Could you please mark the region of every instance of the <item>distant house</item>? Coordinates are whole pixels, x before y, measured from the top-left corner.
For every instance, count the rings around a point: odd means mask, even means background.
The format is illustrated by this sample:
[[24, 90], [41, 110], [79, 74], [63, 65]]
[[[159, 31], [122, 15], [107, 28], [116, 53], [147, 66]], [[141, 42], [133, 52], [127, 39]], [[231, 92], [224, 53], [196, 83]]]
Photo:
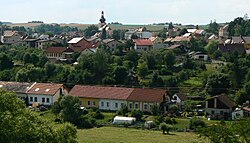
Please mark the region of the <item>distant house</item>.
[[149, 31], [144, 27], [142, 28], [141, 26], [140, 28], [133, 30], [135, 29], [130, 29], [126, 32], [125, 33], [124, 38], [127, 40], [131, 39], [132, 35], [136, 35], [139, 39], [147, 39], [151, 37], [152, 37], [152, 33]]
[[162, 110], [166, 111], [165, 107], [161, 104], [166, 102], [164, 101], [167, 100], [167, 91], [163, 89], [151, 89], [139, 88], [135, 88], [132, 93], [131, 93], [127, 99], [128, 103], [128, 109], [131, 110], [135, 109], [137, 110], [146, 111], [150, 111], [152, 106], [155, 104], [161, 106], [161, 108], [165, 108]]
[[210, 59], [208, 55], [206, 53], [200, 52], [192, 52], [188, 53], [192, 55], [190, 55], [192, 59], [200, 60], [204, 61], [208, 61]]
[[182, 109], [185, 103], [185, 102], [187, 99], [186, 95], [182, 93], [175, 93], [172, 97], [171, 102], [175, 103], [178, 107], [180, 109]]
[[228, 96], [224, 95], [218, 95], [220, 96], [215, 96], [211, 98], [206, 100], [205, 111], [209, 114], [212, 119], [231, 119], [232, 112], [235, 108], [237, 106]]
[[127, 105], [128, 109], [130, 110], [137, 109], [143, 111], [150, 111], [151, 105], [156, 104], [161, 105], [162, 102], [164, 102], [166, 94], [166, 90], [156, 89], [146, 89], [134, 88], [112, 87], [90, 86], [75, 85], [70, 92], [69, 95], [79, 97], [82, 102], [82, 106], [85, 107], [93, 107], [98, 108], [102, 110], [109, 110], [116, 111], [120, 109], [123, 105]]
[[85, 107], [93, 107], [98, 108], [102, 110], [110, 110], [115, 111], [120, 109], [123, 104], [126, 105], [127, 105], [127, 101], [126, 100], [133, 90], [133, 88], [127, 88], [111, 87], [91, 86], [87, 86], [75, 85], [71, 90], [69, 94], [69, 95], [79, 97], [82, 102], [82, 106]]
[[153, 46], [153, 49], [167, 48], [168, 46], [168, 44], [163, 42], [163, 39], [159, 37], [151, 37], [148, 39], [152, 42]]
[[231, 36], [233, 37], [229, 37], [225, 42], [225, 44], [244, 44], [244, 47], [248, 49], [250, 49], [250, 36]]
[[38, 47], [37, 43], [38, 39], [36, 39], [32, 38], [28, 36], [26, 37], [22, 40], [23, 45], [22, 43], [22, 45], [29, 48], [33, 48]]
[[213, 34], [207, 39], [210, 41], [214, 40], [218, 40], [218, 36], [217, 36]]
[[236, 108], [232, 113], [232, 120], [236, 120], [244, 118], [250, 117], [250, 108], [248, 107], [244, 107], [242, 108]]
[[45, 50], [47, 58], [51, 60], [69, 61], [72, 61], [72, 55], [74, 52], [71, 48], [59, 47], [50, 47]]
[[219, 39], [222, 41], [228, 38], [229, 34], [228, 29], [229, 25], [227, 24], [225, 25], [219, 29]]
[[218, 49], [222, 52], [228, 53], [232, 53], [236, 52], [240, 54], [246, 53], [245, 52], [244, 44], [234, 43], [236, 44], [220, 44], [218, 45]]
[[54, 104], [57, 100], [58, 102], [59, 97], [63, 95], [67, 95], [68, 93], [68, 91], [63, 84], [45, 83], [34, 83], [26, 92], [26, 93], [28, 96], [28, 103], [31, 105], [37, 102], [43, 105], [49, 106]]
[[53, 44], [56, 44], [56, 42], [52, 40], [38, 40], [37, 42], [36, 40], [37, 46], [37, 48], [40, 49], [45, 49], [49, 47]]
[[134, 48], [137, 52], [142, 52], [151, 50], [153, 45], [152, 43], [153, 42], [148, 39], [135, 39], [134, 42], [135, 43]]
[[181, 51], [179, 52], [186, 53], [188, 51], [188, 47], [187, 47], [184, 45], [180, 45], [176, 44], [178, 45], [173, 45], [167, 48], [168, 49], [173, 49], [171, 50], [175, 49], [179, 49]]
[[75, 51], [76, 52], [81, 52], [87, 49], [87, 48], [92, 49], [96, 49], [100, 44], [99, 42], [95, 43], [97, 42], [89, 41], [83, 37], [78, 37], [76, 38], [71, 39], [68, 43], [68, 47]]
[[103, 42], [107, 47], [109, 50], [114, 51], [119, 47], [117, 46], [121, 46], [123, 44], [119, 41], [114, 39], [104, 39]]
[[8, 31], [4, 31], [2, 39], [3, 44], [8, 45], [14, 45], [19, 43], [21, 39], [22, 35], [23, 36], [20, 32], [11, 30], [6, 30]]
[[12, 92], [15, 92], [18, 98], [23, 99], [21, 100], [26, 100], [27, 96], [26, 92], [30, 87], [32, 85], [31, 83], [23, 82], [10, 82], [0, 81], [0, 88], [2, 88]]

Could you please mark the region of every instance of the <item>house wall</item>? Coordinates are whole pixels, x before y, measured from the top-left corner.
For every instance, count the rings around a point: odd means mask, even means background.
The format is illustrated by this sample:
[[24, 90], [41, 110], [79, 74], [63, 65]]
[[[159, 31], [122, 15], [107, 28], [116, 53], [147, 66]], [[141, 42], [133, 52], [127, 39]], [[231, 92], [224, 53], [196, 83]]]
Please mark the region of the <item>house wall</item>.
[[138, 52], [142, 52], [147, 51], [151, 49], [151, 46], [139, 46], [135, 45], [135, 50]]
[[101, 100], [94, 98], [86, 98], [80, 97], [81, 102], [81, 106], [84, 107], [92, 107], [99, 108], [99, 101]]
[[[52, 98], [54, 97], [51, 95], [44, 95], [32, 94], [28, 94], [28, 102], [31, 106], [34, 102], [38, 102], [42, 104], [42, 105], [46, 105], [49, 106], [54, 104], [52, 103], [54, 103], [56, 98]], [[43, 97], [45, 100], [45, 102], [43, 102]], [[49, 102], [46, 101], [50, 100], [49, 101]], [[35, 100], [36, 99], [38, 100]]]
[[87, 43], [88, 44], [90, 43], [84, 39], [81, 40], [77, 43], [69, 44], [70, 49], [71, 48], [75, 48], [74, 47], [76, 48], [79, 47], [77, 48], [82, 47], [86, 47]]
[[244, 117], [244, 113], [243, 110], [239, 110], [237, 111], [233, 111], [232, 114], [232, 120], [235, 120], [240, 119]]
[[99, 105], [99, 109], [104, 110], [109, 110], [116, 111], [120, 109], [123, 103], [124, 104], [125, 104], [126, 106], [127, 102], [126, 100], [119, 100], [105, 99], [100, 99]]
[[20, 99], [25, 100], [27, 96], [27, 94], [23, 93], [16, 93], [16, 96]]
[[107, 44], [107, 45], [111, 51], [113, 51], [118, 47], [116, 46], [121, 45], [121, 43], [117, 41], [112, 41], [108, 43]]
[[21, 35], [16, 32], [13, 36], [9, 37], [4, 36], [3, 38], [3, 42], [7, 44], [12, 44], [17, 42], [21, 39]]
[[[205, 108], [205, 110], [208, 114], [213, 115], [223, 115], [225, 113], [231, 114], [231, 111], [233, 110], [229, 109], [224, 109], [210, 108]], [[224, 112], [223, 113], [223, 114], [220, 113]]]
[[129, 110], [133, 110], [133, 109], [137, 110], [146, 111], [150, 111], [152, 106], [155, 104], [160, 105], [159, 103], [153, 102], [143, 102], [131, 101], [127, 101], [127, 106]]
[[46, 53], [47, 58], [52, 59], [54, 59], [59, 60], [63, 58], [63, 54], [61, 53]]
[[163, 49], [168, 48], [168, 44], [164, 43], [154, 43], [153, 45], [153, 49], [156, 49], [165, 48]]
[[152, 33], [147, 31], [143, 31], [145, 32], [136, 32], [136, 34], [139, 38], [143, 39], [147, 39], [151, 37], [152, 37]]

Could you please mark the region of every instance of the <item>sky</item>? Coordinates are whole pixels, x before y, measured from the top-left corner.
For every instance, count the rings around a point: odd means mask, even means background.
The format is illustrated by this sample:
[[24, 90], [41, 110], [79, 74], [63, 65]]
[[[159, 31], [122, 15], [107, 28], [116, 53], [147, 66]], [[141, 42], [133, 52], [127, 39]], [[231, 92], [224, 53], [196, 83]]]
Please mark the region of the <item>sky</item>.
[[102, 9], [105, 13], [106, 23], [119, 22], [125, 24], [146, 24], [168, 22], [187, 24], [208, 24], [212, 20], [218, 22], [218, 23], [229, 22], [233, 20], [237, 17], [243, 17], [246, 13], [250, 15], [250, 0], [0, 0], [0, 21], [18, 23], [25, 23], [29, 21], [43, 21], [46, 23], [71, 23], [94, 24], [98, 23], [100, 18]]

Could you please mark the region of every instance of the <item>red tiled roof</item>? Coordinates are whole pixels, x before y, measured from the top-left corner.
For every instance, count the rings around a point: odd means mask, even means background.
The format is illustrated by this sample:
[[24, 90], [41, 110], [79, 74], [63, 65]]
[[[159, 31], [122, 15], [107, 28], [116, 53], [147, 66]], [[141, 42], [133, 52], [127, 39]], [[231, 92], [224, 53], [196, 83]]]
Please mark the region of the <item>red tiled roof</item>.
[[46, 83], [34, 83], [31, 87], [26, 93], [33, 94], [38, 94], [49, 95], [53, 95], [64, 85], [62, 84]]
[[46, 49], [46, 53], [62, 53], [67, 49], [64, 47], [50, 47]]
[[10, 37], [14, 35], [17, 31], [7, 30], [5, 31], [4, 32], [4, 36], [6, 37]]
[[147, 89], [139, 88], [135, 88], [131, 94], [128, 98], [129, 101], [134, 101], [155, 102], [162, 102], [163, 100], [164, 95], [166, 94], [166, 90], [160, 89]]
[[138, 46], [152, 46], [153, 45], [151, 40], [147, 39], [135, 39], [135, 44]]
[[75, 85], [71, 90], [69, 94], [69, 95], [74, 96], [80, 97], [93, 98], [111, 99], [115, 99], [126, 100], [133, 90], [133, 88], [127, 88], [111, 87], [107, 87], [91, 86], [87, 86]]

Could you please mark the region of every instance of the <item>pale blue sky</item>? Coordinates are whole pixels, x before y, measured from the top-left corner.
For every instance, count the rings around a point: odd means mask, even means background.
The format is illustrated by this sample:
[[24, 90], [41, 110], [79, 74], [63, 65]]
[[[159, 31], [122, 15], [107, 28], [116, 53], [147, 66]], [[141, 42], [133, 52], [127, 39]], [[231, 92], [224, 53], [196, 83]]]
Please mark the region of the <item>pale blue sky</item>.
[[250, 14], [250, 0], [0, 0], [0, 21], [8, 21], [17, 23], [26, 22], [34, 20], [39, 20], [48, 23], [92, 23], [90, 24], [98, 23], [101, 11], [104, 10], [107, 22], [119, 22], [129, 24], [145, 24], [161, 22], [171, 22], [186, 24], [206, 24], [215, 19], [219, 22], [223, 22], [230, 21], [237, 17], [242, 16], [246, 13]]

